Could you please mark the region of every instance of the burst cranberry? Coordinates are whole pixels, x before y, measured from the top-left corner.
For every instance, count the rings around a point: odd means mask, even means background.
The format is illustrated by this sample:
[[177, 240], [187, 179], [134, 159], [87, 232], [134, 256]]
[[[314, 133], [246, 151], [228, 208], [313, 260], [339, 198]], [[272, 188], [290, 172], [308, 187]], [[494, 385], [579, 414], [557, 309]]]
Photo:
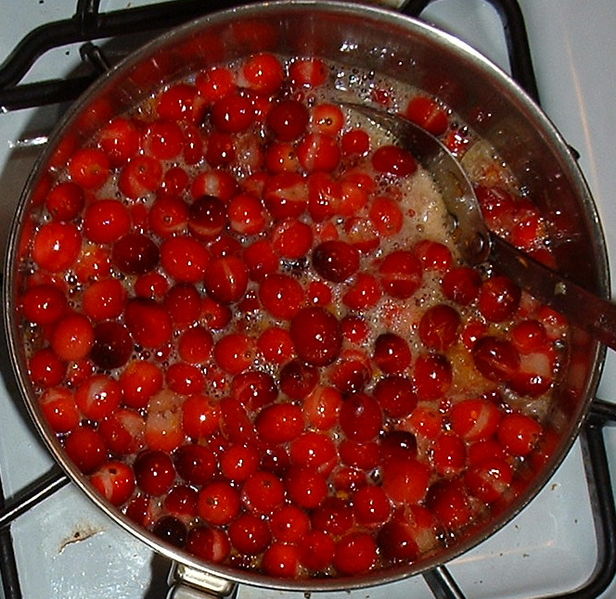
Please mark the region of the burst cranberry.
[[60, 387], [53, 387], [45, 391], [38, 400], [46, 420], [54, 431], [60, 433], [65, 433], [70, 431], [77, 427], [80, 421], [80, 415], [75, 402], [74, 395], [70, 390]]
[[90, 475], [90, 482], [99, 493], [113, 505], [119, 506], [125, 503], [133, 493], [135, 486], [135, 479], [132, 468], [125, 463], [113, 460], [105, 463], [100, 468]]
[[411, 352], [407, 342], [401, 337], [392, 333], [384, 333], [377, 338], [375, 342], [373, 359], [379, 369], [388, 374], [398, 373], [403, 371], [410, 365], [411, 359]]
[[496, 276], [489, 279], [483, 283], [479, 291], [478, 306], [481, 313], [486, 319], [492, 322], [500, 322], [510, 318], [519, 305], [521, 291], [508, 277], [502, 276]]
[[227, 213], [225, 205], [220, 199], [213, 196], [206, 195], [195, 200], [190, 206], [187, 213], [188, 227], [193, 234], [205, 239], [213, 239], [222, 232], [227, 224]]
[[359, 253], [357, 249], [350, 245], [342, 241], [332, 241], [323, 242], [314, 248], [312, 256], [312, 263], [317, 273], [327, 280], [338, 283], [346, 280], [356, 272], [359, 266]]
[[306, 209], [308, 200], [307, 185], [305, 180], [300, 173], [285, 172], [269, 177], [266, 181], [263, 190], [263, 197], [264, 203], [271, 215], [274, 219], [295, 218], [299, 217]]
[[445, 304], [439, 304], [427, 310], [423, 315], [420, 321], [418, 331], [421, 341], [427, 347], [439, 351], [444, 351], [450, 347], [456, 342], [461, 321], [459, 313], [453, 308]]
[[224, 303], [228, 303], [235, 302], [242, 298], [246, 290], [248, 279], [248, 271], [243, 261], [239, 258], [235, 256], [227, 256], [213, 260], [209, 265], [205, 273], [204, 281], [206, 289], [211, 297], [217, 301]]
[[70, 159], [68, 163], [68, 171], [73, 181], [86, 189], [98, 189], [104, 184], [109, 176], [110, 170], [110, 162], [108, 157], [102, 150], [95, 148], [85, 148], [76, 151]]
[[420, 261], [412, 252], [404, 250], [398, 250], [387, 255], [381, 263], [379, 267], [379, 272], [383, 288], [386, 293], [391, 296], [398, 299], [406, 299], [412, 296], [417, 290], [421, 284], [422, 280], [422, 269]]
[[110, 451], [117, 456], [122, 456], [137, 452], [143, 447], [144, 441], [144, 431], [145, 423], [143, 418], [136, 411], [125, 409], [118, 409], [99, 424], [99, 431], [106, 443]]
[[300, 400], [306, 398], [315, 387], [319, 379], [319, 375], [316, 368], [299, 360], [292, 360], [283, 366], [280, 373], [280, 390], [292, 399]]
[[500, 418], [500, 412], [497, 406], [492, 402], [486, 399], [477, 398], [464, 400], [454, 405], [450, 411], [450, 420], [454, 431], [467, 441], [477, 441], [489, 439], [496, 432]]
[[207, 562], [220, 563], [224, 561], [229, 555], [231, 548], [229, 540], [225, 531], [207, 526], [196, 526], [189, 531], [185, 546], [186, 550]]
[[332, 387], [317, 386], [303, 402], [303, 411], [308, 425], [320, 430], [327, 430], [332, 428], [338, 421], [338, 417], [342, 401], [342, 396], [339, 391]]
[[481, 277], [477, 271], [468, 267], [456, 267], [447, 272], [443, 277], [442, 286], [443, 292], [447, 298], [463, 306], [469, 305], [475, 300], [478, 295], [481, 284]]
[[464, 476], [465, 483], [470, 493], [481, 500], [487, 503], [491, 503], [496, 501], [502, 497], [509, 487], [513, 479], [513, 468], [509, 463], [501, 459], [489, 459], [469, 469]]
[[310, 173], [317, 172], [332, 172], [338, 165], [340, 160], [341, 152], [336, 138], [326, 134], [318, 133], [310, 133], [303, 138], [297, 148], [297, 155], [300, 163], [304, 170]]
[[500, 382], [509, 380], [518, 372], [520, 365], [520, 357], [514, 346], [507, 340], [491, 336], [487, 336], [478, 340], [473, 346], [472, 353], [474, 364], [481, 374], [490, 380]]
[[409, 102], [403, 114], [406, 118], [419, 125], [434, 135], [438, 136], [442, 134], [447, 130], [448, 124], [448, 119], [447, 114], [443, 108], [439, 106], [435, 100], [424, 96], [415, 96]]
[[227, 482], [217, 481], [204, 486], [199, 493], [197, 507], [199, 516], [207, 523], [215, 525], [222, 525], [227, 524], [233, 520], [240, 512], [241, 502], [239, 492]]
[[316, 307], [309, 307], [301, 310], [292, 318], [290, 332], [298, 356], [306, 362], [316, 366], [323, 366], [332, 363], [340, 353], [342, 342], [342, 336], [339, 323], [331, 313], [322, 308]]
[[413, 411], [417, 404], [417, 396], [409, 379], [398, 375], [384, 377], [379, 380], [373, 391], [373, 395], [387, 415], [397, 418], [407, 416]]

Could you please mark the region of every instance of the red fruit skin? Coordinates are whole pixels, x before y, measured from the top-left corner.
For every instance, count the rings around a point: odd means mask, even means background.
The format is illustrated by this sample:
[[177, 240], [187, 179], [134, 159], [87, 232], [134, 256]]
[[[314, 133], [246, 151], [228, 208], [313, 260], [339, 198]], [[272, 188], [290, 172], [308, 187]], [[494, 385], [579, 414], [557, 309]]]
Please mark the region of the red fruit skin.
[[345, 281], [355, 273], [359, 266], [359, 251], [351, 245], [345, 242], [336, 240], [322, 242], [313, 250], [312, 257], [312, 263], [317, 273], [327, 280], [338, 283]]
[[398, 250], [389, 254], [384, 258], [379, 267], [379, 272], [383, 289], [389, 296], [399, 299], [409, 299], [419, 288], [423, 278], [423, 269], [420, 261], [412, 252], [404, 250]]
[[135, 342], [144, 347], [155, 349], [161, 347], [170, 341], [173, 330], [171, 320], [167, 311], [164, 307], [152, 300], [142, 299], [132, 299], [127, 305], [125, 312], [125, 322]]
[[332, 363], [339, 355], [342, 344], [342, 334], [339, 322], [333, 314], [320, 307], [308, 307], [300, 310], [291, 320], [290, 333], [298, 356], [306, 362], [316, 366], [324, 366]]
[[357, 441], [363, 442], [372, 440], [377, 436], [381, 429], [382, 423], [382, 413], [378, 402], [372, 397], [363, 393], [355, 393], [344, 399], [340, 411], [340, 425], [347, 438]]
[[340, 539], [336, 545], [334, 560], [334, 566], [339, 573], [343, 575], [356, 575], [366, 573], [373, 568], [376, 563], [377, 557], [377, 549], [376, 544], [372, 536], [366, 533], [355, 532], [357, 533], [351, 533]]

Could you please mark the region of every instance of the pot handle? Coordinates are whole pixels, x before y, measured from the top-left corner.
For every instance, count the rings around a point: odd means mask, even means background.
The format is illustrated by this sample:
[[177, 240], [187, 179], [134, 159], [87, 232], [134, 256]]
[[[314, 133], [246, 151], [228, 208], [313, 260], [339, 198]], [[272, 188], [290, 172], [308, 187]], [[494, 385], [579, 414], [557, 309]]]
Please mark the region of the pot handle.
[[168, 580], [170, 588], [166, 599], [217, 599], [228, 598], [236, 594], [237, 584], [227, 579], [216, 576], [204, 571], [177, 562], [173, 562], [169, 573]]

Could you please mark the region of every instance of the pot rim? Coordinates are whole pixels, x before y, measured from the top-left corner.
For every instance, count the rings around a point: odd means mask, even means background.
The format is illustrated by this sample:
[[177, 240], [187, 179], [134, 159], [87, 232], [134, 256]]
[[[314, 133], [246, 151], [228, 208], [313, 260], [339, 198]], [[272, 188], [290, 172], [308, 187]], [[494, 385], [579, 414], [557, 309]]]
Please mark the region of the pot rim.
[[[537, 125], [537, 131], [543, 135], [567, 168], [583, 203], [592, 229], [594, 248], [598, 258], [599, 292], [604, 298], [609, 296], [609, 275], [606, 246], [597, 210], [584, 177], [564, 139], [550, 120], [524, 90], [505, 72], [465, 42], [435, 27], [387, 8], [339, 0], [274, 0], [266, 2], [244, 5], [215, 12], [170, 30], [131, 54], [101, 76], [72, 104], [49, 138], [58, 141], [74, 119], [107, 85], [157, 51], [188, 36], [204, 27], [228, 22], [236, 18], [263, 17], [264, 12], [317, 10], [336, 14], [360, 16], [410, 29], [439, 46], [448, 47], [463, 55], [492, 80], [497, 80], [506, 92], [520, 100], [526, 119]], [[572, 446], [581, 428], [600, 378], [606, 349], [596, 342], [593, 351], [594, 369], [587, 386], [588, 391], [581, 414], [572, 432], [540, 476], [527, 489], [522, 500], [516, 499], [508, 509], [481, 529], [481, 534], [472, 534], [454, 546], [416, 564], [401, 566], [363, 576], [300, 580], [279, 579], [218, 565], [208, 565], [168, 544], [133, 523], [96, 493], [78, 470], [67, 458], [63, 450], [32, 404], [26, 365], [16, 349], [20, 338], [14, 311], [4, 310], [5, 329], [7, 333], [10, 359], [20, 392], [32, 419], [54, 458], [83, 492], [115, 522], [157, 552], [178, 563], [233, 582], [285, 591], [301, 592], [350, 590], [389, 583], [422, 573], [455, 559], [502, 528], [526, 507], [552, 476]], [[9, 235], [4, 268], [4, 299], [6, 307], [13, 305], [16, 291], [17, 242], [21, 231], [28, 201], [43, 166], [50, 156], [55, 144], [50, 143], [37, 160], [24, 187]]]

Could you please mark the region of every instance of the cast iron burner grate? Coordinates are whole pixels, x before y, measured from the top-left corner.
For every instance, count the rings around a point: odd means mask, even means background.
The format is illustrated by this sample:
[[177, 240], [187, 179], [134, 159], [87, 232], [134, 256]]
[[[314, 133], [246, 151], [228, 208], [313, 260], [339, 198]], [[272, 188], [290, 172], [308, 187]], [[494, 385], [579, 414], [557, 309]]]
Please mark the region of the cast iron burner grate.
[[[96, 78], [106, 66], [104, 59], [92, 41], [110, 38], [133, 37], [137, 34], [153, 37], [157, 31], [167, 29], [212, 11], [233, 7], [241, 3], [230, 0], [209, 0], [205, 9], [203, 0], [173, 0], [147, 6], [103, 13], [99, 11], [100, 0], [77, 0], [76, 12], [72, 18], [48, 23], [31, 31], [17, 44], [0, 68], [0, 111], [5, 112], [71, 101], [77, 98]], [[594, 570], [584, 584], [574, 590], [549, 596], [543, 599], [592, 599], [602, 594], [616, 577], [616, 512], [603, 431], [605, 425], [616, 425], [616, 405], [595, 398], [581, 433], [581, 443], [597, 541], [597, 555]], [[56, 466], [52, 471], [37, 480], [10, 502], [6, 503], [0, 478], [0, 572], [5, 599], [21, 599], [22, 595], [11, 532], [11, 523], [70, 482], [69, 478]], [[501, 20], [508, 51], [512, 77], [538, 102], [539, 96], [523, 16], [517, 0], [484, 0], [495, 8]], [[48, 50], [85, 41], [81, 52], [85, 67], [85, 73], [78, 72], [68, 78], [21, 83], [31, 66]], [[436, 599], [464, 599], [464, 594], [446, 567], [441, 566], [422, 574]], [[433, 0], [409, 0], [401, 10], [409, 16], [418, 17]]]

